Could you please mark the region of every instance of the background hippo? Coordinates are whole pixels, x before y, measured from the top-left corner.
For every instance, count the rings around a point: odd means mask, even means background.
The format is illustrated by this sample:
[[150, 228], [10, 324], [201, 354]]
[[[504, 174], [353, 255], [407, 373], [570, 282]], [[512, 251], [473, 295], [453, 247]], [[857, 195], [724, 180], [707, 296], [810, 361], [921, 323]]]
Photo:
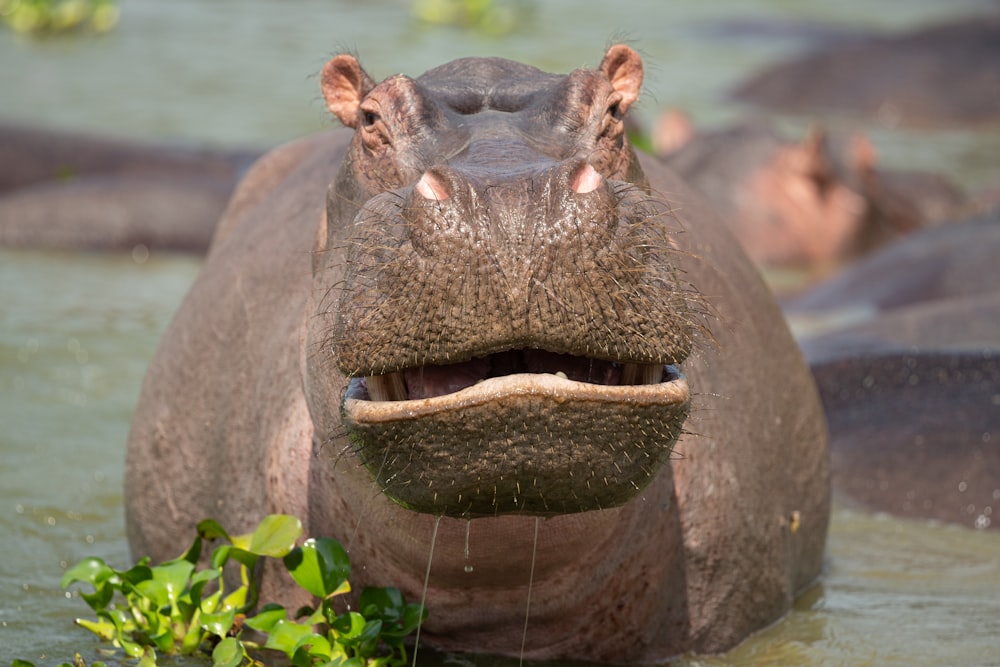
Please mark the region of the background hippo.
[[0, 246], [73, 249], [128, 250], [141, 244], [145, 249], [204, 253], [234, 186], [260, 152], [250, 150], [219, 150], [183, 145], [154, 144], [92, 135], [0, 124]]
[[[135, 553], [169, 557], [197, 520], [212, 515], [239, 532], [272, 511], [298, 514], [311, 535], [337, 535], [350, 550], [359, 584], [397, 585], [417, 599], [425, 588], [430, 615], [421, 635], [438, 646], [466, 650], [605, 661], [657, 661], [684, 651], [719, 652], [787, 612], [793, 597], [819, 575], [830, 509], [824, 422], [812, 380], [765, 286], [728, 232], [668, 168], [633, 153], [624, 137], [623, 117], [638, 97], [643, 65], [634, 50], [614, 45], [598, 67], [556, 76], [503, 59], [465, 59], [431, 70], [415, 80], [399, 74], [376, 85], [351, 56], [335, 57], [321, 79], [328, 107], [349, 128], [291, 144], [268, 155], [252, 169], [231, 202], [204, 267], [150, 366], [129, 438], [126, 486], [129, 537]], [[263, 572], [265, 594], [287, 603], [290, 592], [274, 572]]]
[[943, 126], [1000, 122], [1000, 68], [995, 67], [1000, 58], [1000, 15], [991, 14], [928, 27], [896, 35], [869, 37], [830, 46], [774, 66], [749, 78], [734, 90], [735, 98], [774, 110], [823, 116], [843, 114], [876, 118], [888, 125]]
[[1000, 251], [1000, 216], [994, 215], [919, 233], [872, 256], [787, 304], [786, 312], [803, 329], [823, 332], [805, 336], [801, 345], [819, 385], [829, 425], [834, 486], [844, 498], [870, 509], [911, 517], [932, 518], [982, 529], [1000, 527], [992, 514], [1000, 499], [1000, 270], [995, 259]]
[[659, 116], [650, 135], [654, 151], [709, 199], [753, 260], [762, 265], [828, 270], [915, 230], [954, 219], [965, 204], [963, 193], [944, 176], [913, 170], [887, 169], [878, 165], [874, 147], [865, 135], [830, 134], [817, 127], [798, 141], [784, 139], [770, 122], [757, 118], [712, 131], [698, 133], [683, 113], [670, 109]]

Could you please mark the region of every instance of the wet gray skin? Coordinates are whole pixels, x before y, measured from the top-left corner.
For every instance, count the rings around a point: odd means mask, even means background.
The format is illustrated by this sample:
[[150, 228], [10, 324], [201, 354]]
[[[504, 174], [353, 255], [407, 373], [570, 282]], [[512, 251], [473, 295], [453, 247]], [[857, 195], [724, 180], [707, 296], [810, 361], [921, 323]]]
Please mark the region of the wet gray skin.
[[[449, 63], [414, 79], [400, 75], [375, 85], [352, 56], [338, 56], [323, 71], [324, 94], [332, 111], [356, 133], [328, 204], [328, 221], [351, 220], [343, 290], [330, 293], [315, 327], [321, 351], [316, 360], [352, 377], [341, 407], [343, 422], [359, 457], [388, 496], [414, 511], [465, 517], [515, 513], [548, 515], [619, 506], [645, 487], [668, 458], [690, 408], [687, 385], [676, 366], [688, 356], [701, 311], [700, 300], [674, 271], [666, 208], [651, 199], [642, 170], [624, 136], [623, 114], [637, 97], [642, 65], [630, 49], [611, 48], [598, 70], [580, 69], [566, 76], [545, 74], [529, 66], [498, 59], [466, 59]], [[329, 269], [339, 270], [337, 255], [331, 254]], [[325, 270], [315, 279], [329, 285]]]

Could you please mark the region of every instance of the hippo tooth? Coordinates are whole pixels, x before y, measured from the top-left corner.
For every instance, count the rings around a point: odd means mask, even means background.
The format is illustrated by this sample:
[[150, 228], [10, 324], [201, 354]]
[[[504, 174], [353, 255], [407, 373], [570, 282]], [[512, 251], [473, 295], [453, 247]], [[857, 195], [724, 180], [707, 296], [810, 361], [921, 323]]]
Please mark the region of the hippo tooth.
[[621, 385], [625, 385], [656, 384], [662, 382], [663, 372], [663, 366], [656, 364], [625, 363], [622, 368], [621, 379]]
[[408, 399], [408, 394], [402, 374], [398, 372], [394, 372], [384, 375], [372, 376], [366, 377], [366, 383], [371, 400], [376, 401], [396, 401]]

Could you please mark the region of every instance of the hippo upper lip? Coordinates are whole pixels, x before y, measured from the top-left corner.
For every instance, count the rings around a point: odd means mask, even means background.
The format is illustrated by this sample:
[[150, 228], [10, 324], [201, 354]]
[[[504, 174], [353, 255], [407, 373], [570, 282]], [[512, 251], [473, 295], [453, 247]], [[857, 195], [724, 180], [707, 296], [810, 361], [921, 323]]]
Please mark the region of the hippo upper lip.
[[520, 349], [491, 354], [455, 364], [419, 366], [381, 375], [367, 376], [361, 380], [363, 391], [356, 396], [372, 401], [394, 401], [417, 400], [452, 394], [491, 379], [519, 375], [547, 374], [554, 375], [571, 382], [607, 387], [651, 385], [673, 380], [680, 375], [675, 367], [653, 363], [616, 362], [574, 355], [553, 353], [538, 349]]

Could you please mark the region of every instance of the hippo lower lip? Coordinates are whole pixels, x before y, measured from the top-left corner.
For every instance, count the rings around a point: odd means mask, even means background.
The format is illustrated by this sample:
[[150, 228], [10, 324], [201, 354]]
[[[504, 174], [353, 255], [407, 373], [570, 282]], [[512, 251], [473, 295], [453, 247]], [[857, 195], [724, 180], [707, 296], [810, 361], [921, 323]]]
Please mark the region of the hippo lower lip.
[[[571, 380], [564, 371], [515, 373], [485, 378], [451, 392], [403, 400], [373, 400], [368, 391], [401, 395], [413, 370], [351, 381], [342, 404], [342, 417], [361, 460], [389, 498], [415, 511], [461, 517], [487, 516], [506, 513], [549, 515], [611, 507], [627, 502], [652, 480], [670, 454], [689, 410], [690, 396], [686, 379], [673, 365], [593, 363], [603, 382]], [[578, 374], [590, 361], [570, 357], [569, 374]], [[446, 367], [430, 367], [424, 371], [433, 374]], [[454, 371], [469, 370], [460, 363]]]

